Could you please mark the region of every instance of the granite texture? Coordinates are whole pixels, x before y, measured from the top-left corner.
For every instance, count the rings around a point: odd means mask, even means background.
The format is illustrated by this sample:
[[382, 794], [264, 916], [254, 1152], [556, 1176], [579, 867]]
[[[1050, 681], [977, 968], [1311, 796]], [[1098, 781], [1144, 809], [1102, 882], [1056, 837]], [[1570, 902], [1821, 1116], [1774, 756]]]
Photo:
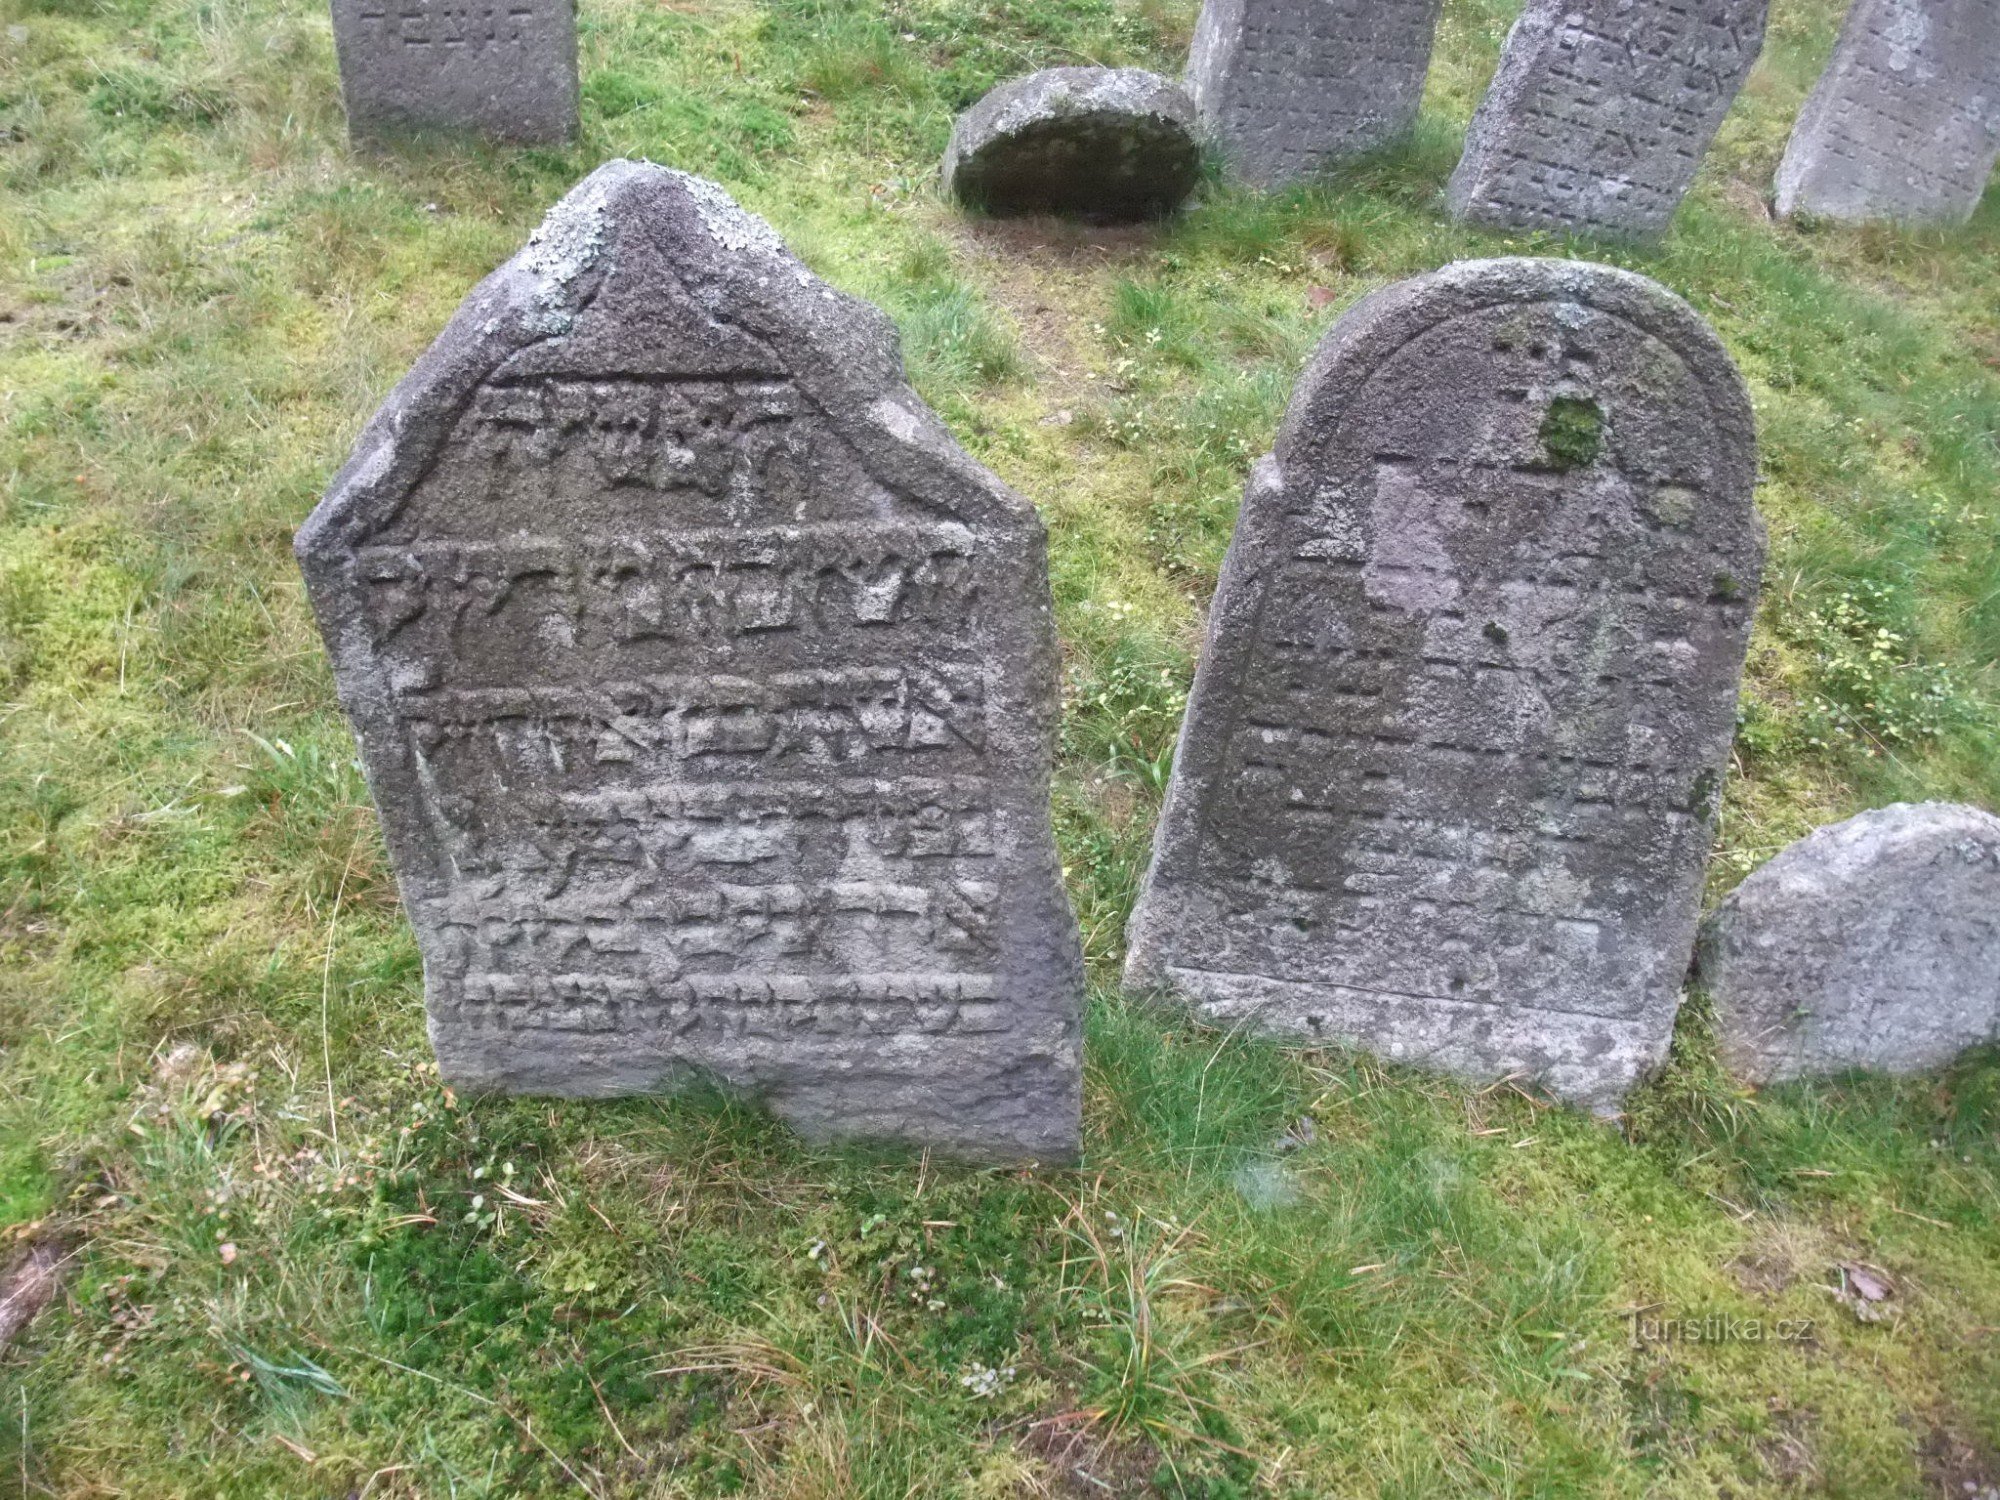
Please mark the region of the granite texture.
[[1782, 215], [1805, 214], [1851, 222], [1876, 220], [1955, 225], [1968, 221], [1986, 190], [2000, 152], [2000, 8], [1991, 0], [1855, 0], [1833, 56], [1797, 120], [1776, 179], [1776, 209]]
[[1142, 70], [1059, 66], [1012, 81], [990, 92], [957, 119], [941, 166], [945, 190], [969, 207], [997, 216], [1047, 213], [1111, 222], [1157, 218], [1177, 209], [1198, 180], [1200, 161], [1192, 102], [1177, 84]]
[[573, 137], [579, 124], [575, 0], [332, 0], [334, 36], [350, 133], [357, 139], [391, 139], [415, 130], [466, 131], [516, 143], [563, 142]]
[[1547, 230], [1642, 240], [1663, 234], [1761, 49], [1769, 0], [1530, 0], [1505, 43], [1497, 74], [1471, 125], [1464, 154], [1447, 187], [1447, 205], [1455, 218], [1498, 227]]
[[461, 1088], [590, 1097], [668, 1089], [704, 1079], [765, 1102], [809, 1137], [903, 1142], [974, 1160], [1062, 1162], [1078, 1150], [1081, 957], [1051, 838], [1048, 792], [1059, 679], [1043, 530], [1032, 507], [967, 457], [906, 384], [891, 324], [877, 311], [826, 286], [712, 182], [621, 160], [597, 170], [557, 206], [521, 253], [481, 284], [371, 422], [296, 545], [423, 957], [431, 1033], [445, 1080]]
[[1215, 599], [1151, 866], [1129, 932], [1128, 983], [1185, 996], [1217, 1023], [1308, 1041], [1338, 1043], [1477, 1079], [1531, 1077], [1561, 1097], [1604, 1110], [1664, 1058], [1691, 950], [1765, 544], [1751, 495], [1756, 469], [1752, 413], [1740, 378], [1712, 330], [1685, 304], [1645, 277], [1580, 262], [1510, 259], [1461, 263], [1378, 292], [1341, 317], [1320, 346], [1292, 399], [1274, 450], [1254, 468]]
[[1940, 1068], [1968, 1047], [2000, 1039], [2000, 817], [1966, 805], [1898, 804], [1822, 828], [1791, 845], [1750, 875], [1703, 925], [1700, 974], [1713, 1003], [1723, 1060], [1737, 1074], [1755, 1083], [1827, 1074], [1858, 1068], [1904, 1073]]
[[1421, 101], [1442, 0], [1206, 0], [1198, 21], [1186, 77], [1205, 138], [1214, 142], [1234, 175], [1263, 188], [1280, 187], [1392, 142], [1409, 131]]

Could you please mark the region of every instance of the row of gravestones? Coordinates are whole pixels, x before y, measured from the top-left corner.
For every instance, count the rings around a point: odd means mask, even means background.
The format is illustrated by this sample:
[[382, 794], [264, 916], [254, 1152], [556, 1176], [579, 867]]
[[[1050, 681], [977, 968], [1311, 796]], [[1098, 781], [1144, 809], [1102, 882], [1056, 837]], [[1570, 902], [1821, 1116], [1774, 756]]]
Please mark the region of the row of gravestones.
[[[1141, 70], [1058, 67], [1001, 86], [960, 119], [944, 162], [946, 186], [971, 206], [995, 212], [1077, 212], [1113, 218], [1165, 212], [1193, 189], [1202, 135], [1216, 143], [1234, 173], [1263, 188], [1296, 181], [1397, 139], [1413, 124], [1423, 89], [1442, 0], [1206, 0], [1194, 40], [1185, 89]], [[1496, 226], [1647, 238], [1664, 232], [1761, 48], [1768, 0], [1531, 0], [1510, 35], [1445, 197], [1455, 218]], [[2000, 20], [1989, 0], [1856, 0], [1832, 63], [1803, 111], [1778, 175], [1778, 211], [1857, 220], [1964, 222], [1978, 203], [2000, 149]]]
[[[1183, 89], [1138, 70], [1058, 68], [1003, 86], [960, 121], [944, 169], [956, 192], [984, 208], [1086, 212], [1109, 217], [1158, 213], [1178, 202], [1195, 182], [1198, 132], [1212, 138], [1233, 170], [1260, 187], [1293, 181], [1400, 137], [1416, 118], [1442, 0], [1205, 0]], [[1454, 216], [1494, 226], [1642, 237], [1663, 233], [1762, 46], [1768, 0], [1530, 0], [1508, 39], [1446, 196]], [[1990, 0], [1855, 0], [1831, 63], [1802, 110], [1777, 178], [1777, 210], [1855, 220], [1963, 223], [1975, 209], [2000, 152], [2000, 21]], [[332, 0], [350, 125], [362, 135], [419, 125], [479, 128], [509, 140], [566, 139], [577, 126], [575, 0]]]
[[[1050, 830], [1049, 777], [1060, 692], [1043, 532], [1033, 507], [968, 457], [907, 385], [887, 320], [820, 281], [715, 184], [645, 163], [611, 162], [568, 195], [519, 254], [480, 285], [370, 423], [297, 545], [423, 957], [430, 1030], [445, 1078], [464, 1087], [593, 1097], [670, 1088], [704, 1078], [764, 1100], [811, 1137], [900, 1140], [975, 1159], [1063, 1161], [1079, 1149], [1081, 957]], [[1607, 1109], [1664, 1057], [1688, 963], [1763, 551], [1750, 405], [1728, 354], [1692, 309], [1646, 278], [1593, 264], [1520, 259], [1457, 264], [1376, 293], [1336, 323], [1298, 385], [1273, 453], [1255, 466], [1221, 580], [1129, 953], [1132, 985], [1178, 995], [1224, 1025], [1366, 1049], [1475, 1078], [1523, 1075], [1576, 1102]], [[1712, 926], [1707, 970], [1730, 1053], [1752, 1078], [1862, 1063], [1925, 1067], [2000, 1032], [2000, 818], [1931, 806], [1886, 810], [1816, 834], [1750, 877]]]

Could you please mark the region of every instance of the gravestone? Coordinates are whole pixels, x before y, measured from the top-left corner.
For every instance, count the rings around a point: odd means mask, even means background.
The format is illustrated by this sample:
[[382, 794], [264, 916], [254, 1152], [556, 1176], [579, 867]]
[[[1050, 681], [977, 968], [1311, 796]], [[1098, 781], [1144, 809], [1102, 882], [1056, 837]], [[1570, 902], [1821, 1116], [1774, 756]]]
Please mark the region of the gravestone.
[[972, 208], [998, 216], [1047, 213], [1107, 221], [1128, 221], [1160, 217], [1176, 208], [1196, 184], [1200, 163], [1192, 102], [1178, 85], [1144, 70], [1059, 66], [996, 87], [956, 120], [940, 170], [946, 192]]
[[1975, 808], [1940, 802], [1882, 808], [1821, 829], [1788, 847], [1748, 877], [1703, 926], [1699, 972], [1714, 1003], [1721, 1054], [1731, 1069], [1752, 1082], [1774, 1081], [1861, 1068], [1910, 1073], [1943, 1066], [1968, 1047], [2000, 1039], [2000, 818]]
[[604, 1097], [709, 1081], [765, 1101], [809, 1137], [900, 1141], [984, 1160], [1064, 1160], [1078, 1148], [1081, 959], [1051, 839], [1047, 786], [1059, 689], [1043, 530], [1031, 506], [967, 457], [909, 388], [887, 319], [818, 280], [715, 184], [644, 163], [611, 162], [570, 193], [519, 254], [479, 286], [373, 420], [296, 544], [423, 956], [431, 1035], [445, 1080], [479, 1090]]
[[331, 0], [335, 41], [350, 133], [357, 139], [391, 137], [416, 129], [468, 131], [521, 143], [564, 141], [576, 134], [578, 111], [575, 0]]
[[1446, 191], [1453, 217], [1499, 227], [1645, 239], [1664, 232], [1761, 48], [1769, 0], [1531, 0], [1508, 36], [1496, 76], [1473, 120], [1464, 153]]
[[1958, 224], [1969, 219], [1983, 195], [2000, 152], [2000, 16], [1991, 0], [1855, 0], [1828, 66], [1798, 118], [1776, 179], [1776, 208], [1783, 215], [1805, 213], [1842, 220]]
[[1254, 468], [1214, 602], [1150, 870], [1131, 927], [1127, 982], [1185, 996], [1221, 1025], [1369, 1049], [1388, 1058], [1485, 1079], [1526, 1074], [1563, 1097], [1604, 1108], [1664, 1057], [1689, 956], [1765, 543], [1751, 496], [1756, 461], [1752, 413], [1738, 373], [1710, 329], [1682, 302], [1646, 278], [1594, 264], [1507, 258], [1457, 264], [1377, 293], [1338, 320], [1294, 393], [1274, 451]]
[[1205, 0], [1193, 41], [1186, 77], [1205, 133], [1214, 141], [1236, 175], [1262, 188], [1278, 187], [1394, 141], [1410, 129], [1421, 101], [1442, 0]]

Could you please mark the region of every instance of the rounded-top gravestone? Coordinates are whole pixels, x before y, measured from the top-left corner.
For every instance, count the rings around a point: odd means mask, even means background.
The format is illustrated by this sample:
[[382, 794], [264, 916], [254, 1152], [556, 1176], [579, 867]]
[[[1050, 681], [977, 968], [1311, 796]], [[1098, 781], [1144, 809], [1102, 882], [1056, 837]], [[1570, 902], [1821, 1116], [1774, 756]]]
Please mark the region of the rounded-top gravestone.
[[1665, 1056], [1690, 955], [1763, 555], [1752, 412], [1741, 379], [1715, 335], [1687, 305], [1648, 279], [1601, 265], [1512, 258], [1459, 264], [1376, 293], [1338, 320], [1293, 395], [1274, 452], [1255, 466], [1220, 581], [1147, 879], [1132, 924], [1127, 980], [1183, 995], [1221, 1024], [1348, 1046], [1481, 1079], [1528, 1075], [1568, 1099], [1607, 1108]]
[[1164, 216], [1184, 201], [1199, 177], [1200, 151], [1195, 136], [1193, 103], [1178, 85], [1143, 70], [1063, 66], [1045, 70], [997, 87], [957, 119], [942, 165], [945, 190], [971, 208], [994, 215], [1055, 214], [1100, 221], [1131, 221]]
[[432, 1039], [445, 1080], [465, 1088], [600, 1097], [711, 1081], [766, 1102], [810, 1137], [899, 1141], [983, 1160], [1066, 1160], [1078, 1149], [1080, 950], [1058, 869], [1047, 800], [1059, 671], [1043, 531], [1032, 506], [965, 455], [907, 384], [888, 320], [819, 280], [713, 182], [622, 160], [598, 169], [555, 208], [524, 250], [480, 285], [379, 411], [296, 543], [421, 952]]
[[1897, 804], [1824, 827], [1791, 845], [1747, 877], [1704, 925], [1699, 971], [1714, 1003], [1723, 1059], [1740, 1076], [1757, 1083], [1864, 1068], [1906, 1073], [1943, 1066], [1968, 1047], [2000, 1039], [2000, 817], [1961, 804]]

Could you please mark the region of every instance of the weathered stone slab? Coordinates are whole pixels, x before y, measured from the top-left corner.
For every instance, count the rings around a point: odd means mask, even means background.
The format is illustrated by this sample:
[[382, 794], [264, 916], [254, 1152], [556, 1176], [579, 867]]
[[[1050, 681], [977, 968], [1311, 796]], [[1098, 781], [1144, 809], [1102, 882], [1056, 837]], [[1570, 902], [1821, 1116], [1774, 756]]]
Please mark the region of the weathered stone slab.
[[1703, 926], [1699, 971], [1715, 1006], [1723, 1060], [1741, 1077], [1760, 1083], [1864, 1068], [1911, 1073], [1943, 1066], [1968, 1047], [2000, 1039], [2000, 818], [1966, 805], [1930, 803], [1895, 805], [1822, 828], [1790, 846], [1750, 875]]
[[1366, 1048], [1389, 1058], [1483, 1078], [1523, 1073], [1577, 1102], [1607, 1106], [1664, 1056], [1689, 958], [1765, 542], [1755, 509], [1753, 417], [1739, 376], [1713, 333], [1685, 304], [1645, 277], [1590, 264], [1511, 258], [1458, 264], [1374, 294], [1335, 324], [1295, 392], [1274, 451], [1254, 468], [1217, 593], [1150, 870], [1131, 928], [1127, 982], [1179, 992], [1221, 1024]]
[[1991, 0], [1855, 0], [1830, 64], [1799, 115], [1776, 180], [1776, 205], [1780, 214], [1811, 214], [1839, 220], [1958, 224], [1968, 220], [1982, 198], [2000, 154], [2000, 16]]
[[1218, 146], [1235, 175], [1266, 189], [1308, 177], [1335, 163], [1384, 146], [1409, 131], [1421, 101], [1442, 0], [1205, 0], [1192, 45], [1186, 78], [1204, 131]]
[[1578, 232], [1610, 237], [1646, 238], [1663, 234], [1761, 49], [1769, 0], [1530, 0], [1505, 43], [1498, 72], [1472, 123], [1464, 153], [1447, 189], [1448, 207], [1456, 218], [1502, 227]]
[[1109, 221], [1127, 221], [1164, 216], [1183, 201], [1198, 180], [1200, 161], [1192, 102], [1180, 86], [1144, 70], [1060, 66], [1014, 80], [991, 91], [956, 120], [942, 165], [944, 189], [969, 207], [998, 216], [1046, 213]]
[[578, 112], [575, 0], [332, 0], [334, 32], [349, 128], [356, 139], [390, 137], [416, 129], [470, 131], [517, 143], [563, 141], [575, 135]]
[[707, 1078], [764, 1100], [809, 1136], [898, 1140], [978, 1159], [1060, 1161], [1078, 1147], [1080, 955], [1050, 836], [1047, 782], [1059, 698], [1043, 531], [1031, 506], [967, 457], [905, 383], [892, 328], [878, 312], [825, 286], [713, 183], [646, 164], [611, 162], [566, 197], [521, 253], [482, 284], [380, 410], [297, 544], [423, 956], [431, 1033], [445, 1079], [467, 1088], [591, 1097], [649, 1091]]

